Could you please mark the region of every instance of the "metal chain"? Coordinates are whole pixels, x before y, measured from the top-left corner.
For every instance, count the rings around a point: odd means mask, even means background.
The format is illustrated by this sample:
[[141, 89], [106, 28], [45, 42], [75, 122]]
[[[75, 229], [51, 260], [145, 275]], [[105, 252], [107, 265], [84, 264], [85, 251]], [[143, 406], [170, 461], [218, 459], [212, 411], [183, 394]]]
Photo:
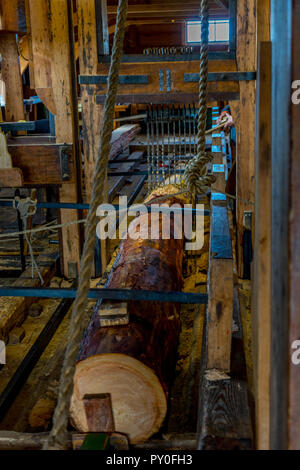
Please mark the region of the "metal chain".
[[87, 304], [96, 238], [96, 227], [97, 223], [96, 212], [97, 208], [104, 200], [104, 191], [103, 182], [106, 178], [110, 147], [110, 142], [113, 129], [114, 108], [117, 94], [119, 71], [123, 49], [124, 35], [125, 31], [128, 5], [128, 0], [119, 0], [115, 35], [108, 83], [108, 87], [98, 155], [96, 164], [90, 208], [88, 213], [84, 247], [80, 265], [77, 295], [73, 305], [68, 343], [61, 374], [58, 399], [53, 418], [53, 426], [44, 449], [58, 449], [62, 450], [67, 448], [67, 429], [71, 397], [73, 389], [73, 378], [80, 345], [87, 320], [85, 312]]

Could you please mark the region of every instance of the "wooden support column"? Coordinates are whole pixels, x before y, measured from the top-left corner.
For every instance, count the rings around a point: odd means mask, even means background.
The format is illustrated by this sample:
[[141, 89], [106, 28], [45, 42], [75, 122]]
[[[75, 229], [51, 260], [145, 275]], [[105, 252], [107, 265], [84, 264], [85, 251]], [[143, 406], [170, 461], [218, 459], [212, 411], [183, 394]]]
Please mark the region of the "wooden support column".
[[25, 116], [24, 109], [23, 95], [22, 80], [20, 71], [18, 51], [15, 33], [7, 32], [0, 32], [0, 53], [2, 57], [2, 63], [1, 67], [2, 71], [2, 77], [6, 86], [6, 96], [5, 117], [6, 121], [15, 121], [24, 120]]
[[[255, 146], [255, 106], [256, 94], [255, 89], [256, 85], [256, 81], [240, 81], [240, 95], [239, 118], [236, 124], [237, 130], [237, 211], [237, 242], [238, 268], [239, 276], [243, 278], [243, 233], [244, 215], [245, 211], [254, 212], [254, 206], [246, 201], [254, 201], [254, 182], [255, 166], [254, 162]], [[239, 0], [237, 3], [237, 65], [238, 71], [256, 71], [256, 0]]]
[[[300, 342], [300, 317], [299, 313], [300, 299], [300, 293], [299, 289], [300, 281], [300, 243], [299, 239], [300, 221], [300, 203], [299, 199], [300, 189], [300, 138], [299, 134], [300, 118], [300, 106], [293, 104], [291, 111], [291, 121], [292, 125], [291, 132], [290, 177], [291, 177], [289, 192], [290, 198], [289, 223], [289, 252], [290, 256], [289, 265], [289, 276], [290, 282], [289, 303], [290, 307], [289, 318], [289, 344], [292, 349], [292, 360], [289, 361], [289, 386], [288, 399], [289, 403], [288, 414], [288, 448], [291, 450], [300, 450]], [[300, 10], [299, 2], [294, 2], [292, 18], [293, 44], [292, 42], [292, 82], [300, 79], [300, 37], [299, 32]]]
[[256, 0], [257, 2], [256, 6], [257, 16], [257, 44], [259, 45], [260, 42], [263, 42], [270, 41], [270, 12], [271, 14], [270, 5], [270, 1], [272, 0]]
[[[74, 67], [72, 67], [72, 42], [70, 38], [70, 18], [69, 11], [70, 7], [69, 0], [52, 0], [50, 4], [47, 0], [28, 0], [27, 5], [31, 28], [32, 55], [33, 61], [35, 86], [38, 94], [51, 113], [55, 115], [56, 143], [73, 143], [73, 157], [75, 164], [76, 181], [71, 183], [66, 182], [60, 187], [60, 202], [78, 202], [80, 187], [80, 167], [75, 163], [79, 161], [78, 154], [79, 150], [76, 144], [78, 137], [78, 131], [76, 115], [77, 111], [77, 104], [74, 91]], [[63, 228], [61, 233], [62, 251], [62, 269], [65, 277], [74, 277], [80, 261], [80, 227], [76, 224]], [[61, 223], [67, 223], [79, 219], [78, 211], [72, 210], [61, 210]]]
[[20, 0], [0, 0], [0, 29], [4, 31], [8, 31], [16, 33], [22, 32], [26, 32], [26, 25], [25, 16], [24, 1]]
[[227, 373], [230, 371], [232, 319], [233, 311], [233, 261], [226, 202], [218, 201], [212, 201], [211, 206], [211, 231], [208, 290], [209, 288], [209, 296], [207, 312], [207, 357], [206, 366], [207, 370], [214, 369]]
[[[53, 95], [56, 108], [55, 123], [56, 143], [73, 142], [73, 154], [79, 153], [74, 159], [77, 170], [77, 180], [75, 184], [63, 184], [59, 190], [60, 202], [78, 202], [81, 190], [80, 163], [80, 154], [78, 147], [76, 149], [76, 141], [79, 137], [78, 120], [74, 115], [78, 113], [77, 96], [77, 90], [75, 91], [76, 97], [74, 100], [72, 77], [72, 63], [71, 48], [69, 34], [69, 17], [68, 4], [70, 0], [52, 0], [51, 4], [52, 20], [53, 60], [51, 65], [52, 71], [52, 77]], [[71, 225], [62, 229], [63, 256], [62, 265], [65, 276], [73, 278], [78, 271], [80, 258], [80, 226], [76, 225]], [[61, 210], [61, 223], [67, 223], [79, 219], [79, 212], [72, 210]]]
[[270, 446], [270, 373], [271, 311], [271, 123], [272, 119], [271, 108], [272, 66], [272, 46], [270, 42], [270, 0], [257, 0], [256, 6], [257, 16], [257, 39], [258, 61], [256, 131], [255, 172], [255, 223], [254, 246], [254, 257], [252, 287], [252, 312], [253, 322], [252, 326], [253, 342], [253, 379], [255, 404], [256, 446], [257, 450], [268, 450]]
[[271, 122], [272, 118], [271, 109], [271, 88], [272, 84], [271, 73], [271, 42], [261, 42], [260, 47], [258, 73], [256, 135], [256, 165], [255, 188], [255, 236], [252, 303], [253, 331], [254, 385], [256, 425], [256, 447], [260, 450], [268, 450], [270, 443], [270, 349], [271, 327], [271, 205]]
[[108, 28], [107, 5], [107, 0], [95, 0], [96, 17], [97, 25], [97, 36], [98, 54], [103, 55], [109, 55], [109, 33]]
[[271, 4], [272, 16], [271, 30], [272, 48], [272, 74], [274, 78], [272, 86], [272, 234], [271, 253], [272, 257], [271, 296], [271, 415], [271, 450], [300, 450], [300, 363], [299, 359], [300, 323], [299, 307], [300, 303], [300, 242], [299, 238], [300, 222], [300, 166], [299, 162], [300, 142], [299, 126], [300, 122], [299, 86], [296, 82], [300, 76], [300, 37], [299, 33], [300, 3], [290, 0], [272, 0]]
[[[228, 218], [226, 197], [217, 190], [225, 192], [225, 166], [223, 158], [221, 133], [218, 131], [212, 134], [212, 151], [214, 155], [213, 166], [212, 171], [217, 180], [212, 186], [210, 250], [209, 259], [209, 276], [208, 283], [209, 297], [207, 311], [207, 357], [206, 366], [208, 370], [215, 369], [226, 373], [230, 372], [233, 305], [233, 261], [231, 241]], [[215, 107], [212, 118], [214, 126], [220, 111]]]
[[[95, 103], [95, 94], [96, 88], [92, 85], [81, 85], [82, 121], [83, 144], [84, 154], [84, 164], [86, 195], [86, 202], [90, 201], [92, 190], [92, 185], [99, 146], [104, 109], [104, 105]], [[98, 71], [98, 45], [97, 38], [95, 0], [78, 0], [78, 23], [79, 63], [81, 75], [97, 75]], [[106, 247], [106, 242], [101, 242], [101, 257], [102, 271], [104, 271], [107, 262]], [[104, 200], [108, 200], [107, 193], [108, 192], [107, 179], [103, 181]], [[99, 18], [104, 9], [99, 9], [97, 15], [97, 22]]]

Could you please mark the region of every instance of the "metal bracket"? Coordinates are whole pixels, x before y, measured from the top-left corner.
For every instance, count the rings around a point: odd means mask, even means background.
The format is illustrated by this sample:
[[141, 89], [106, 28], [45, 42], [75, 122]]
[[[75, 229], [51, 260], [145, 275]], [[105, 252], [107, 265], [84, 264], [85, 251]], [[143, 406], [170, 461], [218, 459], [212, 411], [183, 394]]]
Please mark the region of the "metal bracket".
[[[149, 83], [149, 75], [119, 75], [118, 81], [119, 85], [143, 85]], [[108, 81], [108, 75], [79, 75], [79, 85], [106, 85]]]
[[65, 145], [64, 145], [59, 148], [59, 153], [61, 172], [61, 176], [63, 181], [69, 181], [71, 178], [70, 174], [69, 159], [70, 154], [71, 156], [72, 151], [69, 146]]
[[245, 229], [251, 231], [252, 229], [252, 215], [253, 215], [251, 211], [245, 211], [244, 213], [243, 224]]

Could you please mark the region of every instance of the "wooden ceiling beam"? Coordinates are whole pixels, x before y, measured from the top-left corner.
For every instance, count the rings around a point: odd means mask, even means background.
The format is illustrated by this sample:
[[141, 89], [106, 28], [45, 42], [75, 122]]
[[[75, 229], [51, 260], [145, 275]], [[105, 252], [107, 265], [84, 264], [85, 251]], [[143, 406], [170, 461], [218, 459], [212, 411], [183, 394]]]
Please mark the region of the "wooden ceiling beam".
[[[191, 14], [194, 16], [199, 16], [200, 9], [199, 8], [199, 2], [187, 2], [185, 3], [169, 3], [163, 4], [159, 3], [155, 4], [145, 4], [129, 5], [128, 10], [128, 15], [131, 16], [133, 15], [138, 16], [153, 16], [178, 15], [186, 16]], [[228, 9], [224, 7], [221, 7], [216, 4], [214, 7], [210, 8], [210, 14], [228, 14]], [[108, 15], [116, 15], [117, 11], [117, 5], [111, 5], [107, 7]]]

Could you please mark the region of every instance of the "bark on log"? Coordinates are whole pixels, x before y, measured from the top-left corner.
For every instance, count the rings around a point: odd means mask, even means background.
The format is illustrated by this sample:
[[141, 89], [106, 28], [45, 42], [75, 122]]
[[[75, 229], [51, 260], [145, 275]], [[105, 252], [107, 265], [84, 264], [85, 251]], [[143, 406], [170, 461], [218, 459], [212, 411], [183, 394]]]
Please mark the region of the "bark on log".
[[[175, 366], [180, 325], [178, 304], [154, 302], [132, 302], [128, 302], [129, 324], [125, 326], [100, 327], [98, 307], [93, 316], [84, 337], [74, 379], [74, 390], [71, 405], [71, 421], [80, 432], [89, 432], [82, 399], [85, 394], [102, 393], [111, 393], [116, 430], [128, 435], [132, 444], [144, 442], [160, 428], [166, 414], [168, 393]], [[171, 218], [171, 239], [162, 239], [162, 220], [167, 220], [168, 215], [160, 214], [159, 235], [158, 239], [144, 238], [140, 235], [146, 231], [148, 223], [150, 228], [150, 214], [143, 214], [130, 223], [129, 234], [139, 225], [140, 238], [134, 240], [129, 237], [123, 242], [106, 287], [169, 291], [180, 291], [182, 286], [183, 236], [179, 239], [174, 239], [174, 230], [183, 230], [177, 216]], [[155, 198], [163, 193], [171, 195], [163, 204], [183, 206], [184, 197], [176, 197], [171, 194], [179, 191], [173, 186], [169, 186], [150, 195], [150, 202], [155, 204]]]

